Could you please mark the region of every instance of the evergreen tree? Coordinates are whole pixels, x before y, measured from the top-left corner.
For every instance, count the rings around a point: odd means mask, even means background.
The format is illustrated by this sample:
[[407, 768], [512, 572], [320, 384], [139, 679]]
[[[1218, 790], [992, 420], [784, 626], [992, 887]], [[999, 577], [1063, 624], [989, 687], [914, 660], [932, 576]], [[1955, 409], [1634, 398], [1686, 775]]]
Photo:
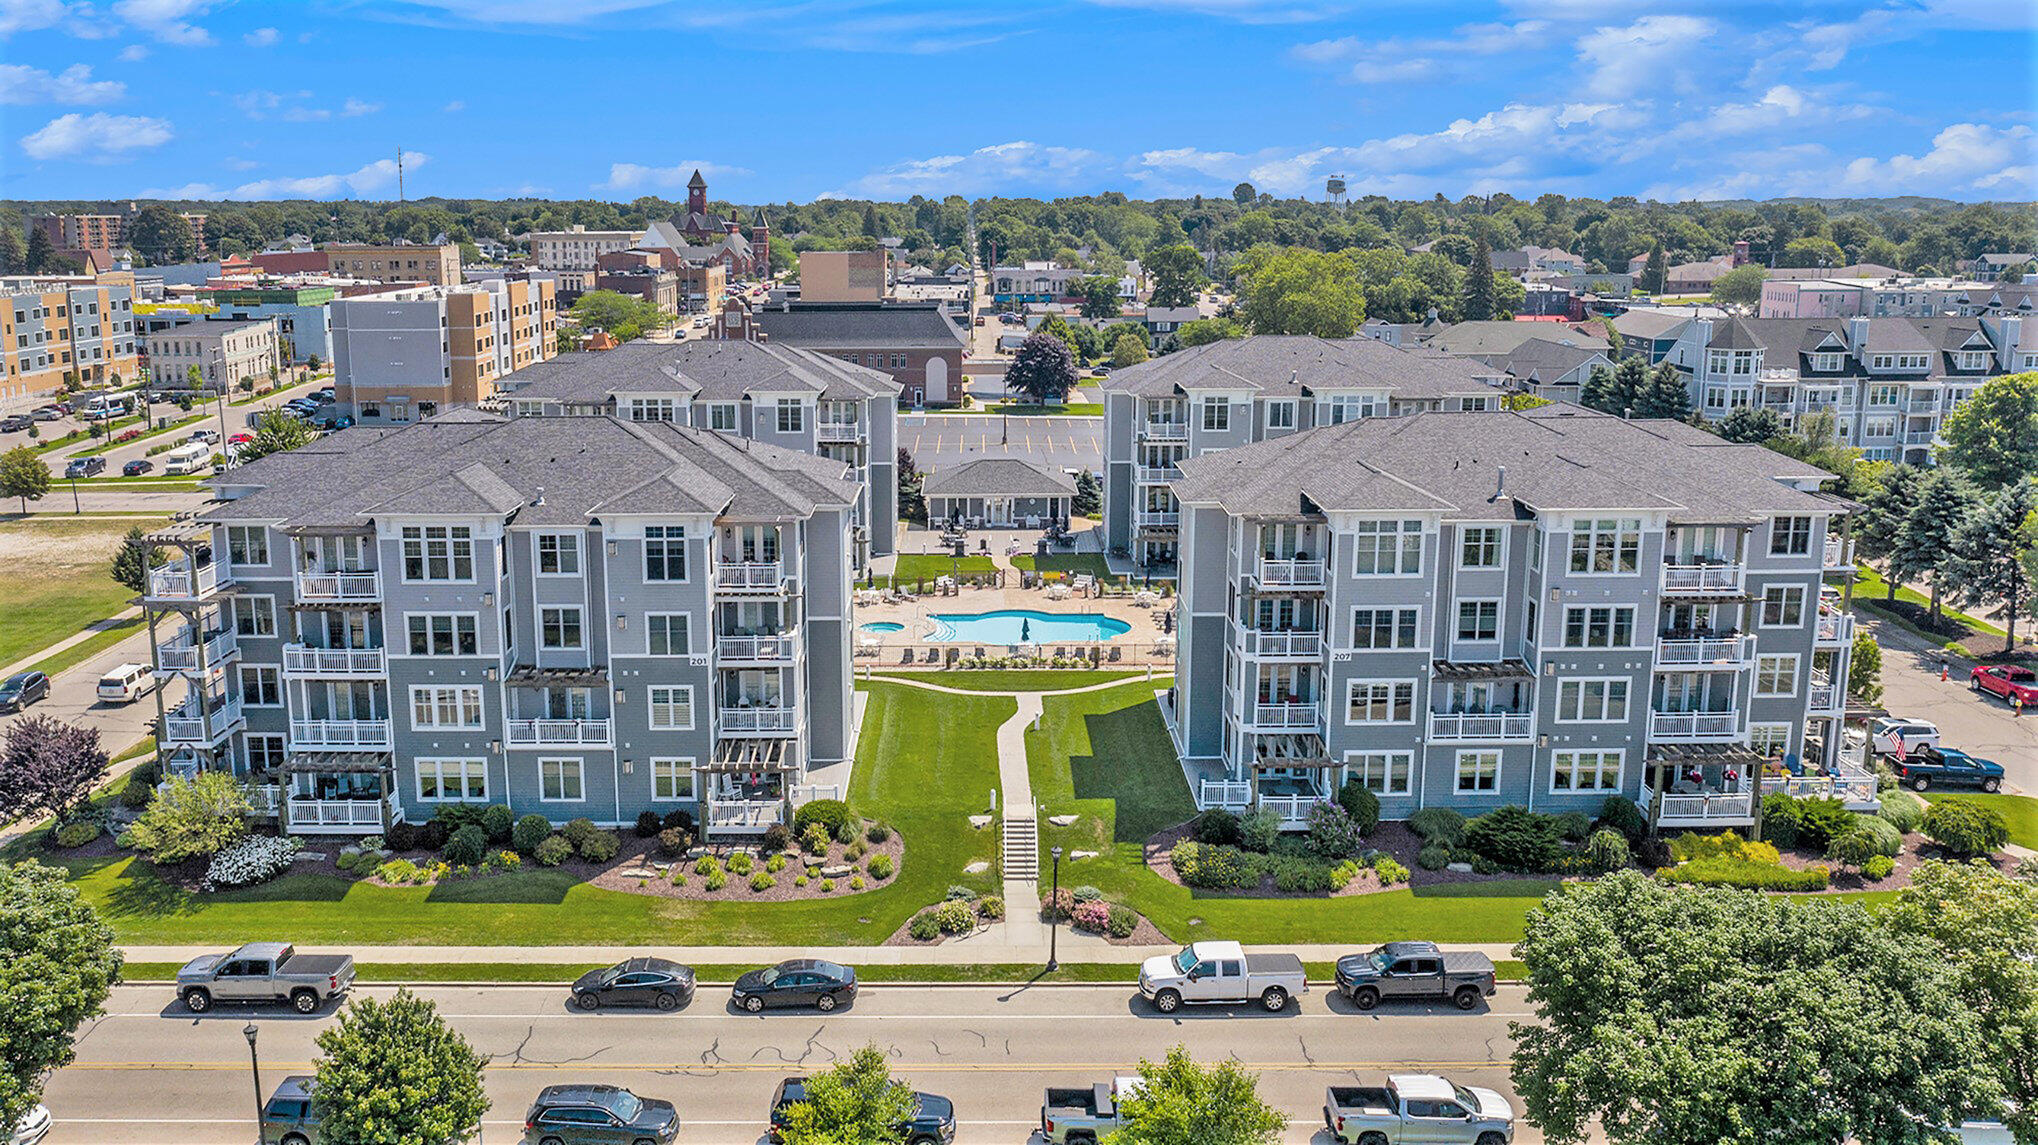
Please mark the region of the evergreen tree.
[[1652, 245], [1639, 285], [1641, 290], [1652, 295], [1662, 294], [1667, 277], [1667, 260], [1661, 240], [1656, 240]]
[[[1634, 416], [1640, 418], [1683, 420], [1690, 413], [1690, 405], [1688, 391], [1682, 376], [1670, 362], [1665, 361], [1650, 372], [1635, 401]], [[1640, 361], [1638, 357], [1628, 361]]]
[[1638, 405], [1642, 391], [1648, 379], [1648, 366], [1641, 356], [1630, 356], [1623, 359], [1615, 366], [1614, 373], [1615, 386], [1613, 395], [1618, 407], [1610, 412], [1624, 415]]
[[2004, 605], [2007, 647], [2016, 648], [2015, 632], [2019, 611], [2030, 607], [2034, 589], [2029, 559], [2038, 539], [2033, 514], [2038, 511], [2038, 480], [2028, 476], [2001, 491], [1966, 518], [1954, 532], [1943, 570], [1944, 579], [1962, 607]]
[[[1866, 512], [1857, 517], [1854, 529], [1857, 555], [1866, 560], [1885, 560], [1897, 549], [1899, 534], [1909, 511], [1919, 497], [1926, 472], [1918, 466], [1894, 463], [1881, 474], [1876, 488], [1863, 499]], [[1887, 601], [1895, 602], [1898, 578], [1892, 574], [1886, 579]]]
[[0, 222], [0, 275], [20, 274], [26, 272], [24, 247], [20, 234], [4, 222]]
[[1491, 251], [1486, 239], [1482, 236], [1477, 241], [1470, 266], [1465, 276], [1461, 306], [1462, 317], [1467, 321], [1493, 320], [1496, 314], [1496, 302], [1494, 276], [1491, 260]]
[[1085, 469], [1076, 474], [1076, 492], [1071, 505], [1072, 514], [1079, 517], [1096, 518], [1100, 513], [1102, 497], [1101, 483], [1093, 471]]
[[903, 519], [925, 523], [927, 509], [923, 489], [923, 477], [910, 451], [902, 446], [897, 449], [896, 465], [898, 489], [898, 514]]
[[163, 563], [163, 550], [146, 544], [144, 531], [138, 524], [129, 530], [122, 544], [113, 557], [111, 575], [116, 582], [138, 593], [145, 591], [146, 569], [156, 567]]
[[1954, 534], [1974, 509], [1976, 498], [1972, 487], [1959, 472], [1941, 468], [1933, 471], [1923, 482], [1917, 500], [1906, 515], [1888, 559], [1889, 576], [1900, 581], [1927, 580], [1930, 590], [1930, 613], [1935, 619], [1940, 615], [1942, 594], [1947, 582], [1942, 572], [1952, 548]]
[[1604, 412], [1617, 413], [1613, 370], [1604, 364], [1592, 368], [1585, 382], [1581, 385], [1580, 404], [1588, 408]]
[[1782, 433], [1781, 419], [1774, 411], [1750, 406], [1740, 406], [1733, 409], [1720, 423], [1718, 433], [1728, 441], [1744, 444], [1762, 444]]
[[49, 273], [57, 269], [57, 258], [53, 244], [46, 231], [37, 226], [30, 229], [21, 271], [30, 274]]

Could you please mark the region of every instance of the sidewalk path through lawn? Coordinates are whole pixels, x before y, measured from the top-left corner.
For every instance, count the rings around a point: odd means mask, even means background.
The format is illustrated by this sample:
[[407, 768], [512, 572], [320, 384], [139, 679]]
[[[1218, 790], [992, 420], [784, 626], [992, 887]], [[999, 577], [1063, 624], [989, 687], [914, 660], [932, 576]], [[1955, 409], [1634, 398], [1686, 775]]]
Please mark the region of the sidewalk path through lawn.
[[[1044, 931], [1040, 943], [1023, 946], [984, 940], [984, 936], [932, 946], [755, 947], [675, 946], [624, 947], [606, 946], [297, 946], [299, 953], [351, 954], [362, 963], [467, 963], [604, 965], [639, 956], [657, 956], [691, 964], [771, 964], [791, 958], [821, 958], [849, 965], [954, 965], [1046, 962], [1047, 948]], [[1119, 946], [1095, 940], [1078, 948], [1071, 945], [1072, 936], [1064, 926], [1059, 953], [1067, 961], [1135, 965], [1156, 954], [1173, 953], [1180, 946]], [[128, 962], [183, 962], [199, 956], [224, 952], [222, 946], [122, 946]], [[1361, 949], [1355, 945], [1299, 944], [1291, 945], [1247, 945], [1249, 952], [1291, 952], [1307, 962], [1328, 962]], [[1450, 948], [1483, 952], [1496, 961], [1514, 958], [1512, 943], [1455, 945]], [[288, 942], [289, 935], [261, 936]]]

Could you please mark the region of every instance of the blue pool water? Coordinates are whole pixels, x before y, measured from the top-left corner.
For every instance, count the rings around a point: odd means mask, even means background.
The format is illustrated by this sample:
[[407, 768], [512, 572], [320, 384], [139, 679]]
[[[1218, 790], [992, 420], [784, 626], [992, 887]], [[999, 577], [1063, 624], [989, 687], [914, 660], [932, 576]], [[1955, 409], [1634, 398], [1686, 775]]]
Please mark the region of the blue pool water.
[[896, 622], [871, 622], [860, 625], [861, 630], [871, 633], [886, 634], [899, 632], [904, 629], [904, 624]]
[[1092, 643], [1112, 639], [1129, 631], [1129, 623], [1099, 614], [1085, 613], [1047, 613], [1023, 610], [1005, 610], [978, 614], [936, 614], [929, 617], [936, 630], [926, 639], [932, 642], [980, 643], [985, 645], [1050, 644], [1058, 641]]

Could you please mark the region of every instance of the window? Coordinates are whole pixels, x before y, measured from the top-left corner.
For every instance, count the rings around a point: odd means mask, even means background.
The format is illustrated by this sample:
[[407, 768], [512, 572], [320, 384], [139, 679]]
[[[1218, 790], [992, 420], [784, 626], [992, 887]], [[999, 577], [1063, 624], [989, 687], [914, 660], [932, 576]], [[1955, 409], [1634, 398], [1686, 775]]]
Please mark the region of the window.
[[1793, 696], [1797, 689], [1798, 656], [1794, 654], [1760, 655], [1757, 660], [1755, 694], [1759, 696]]
[[1408, 723], [1413, 721], [1413, 681], [1368, 681], [1354, 680], [1349, 686], [1347, 723]]
[[249, 734], [245, 736], [246, 763], [251, 771], [265, 771], [283, 767], [287, 757], [285, 737], [281, 735]]
[[241, 636], [268, 637], [276, 635], [274, 598], [265, 596], [253, 597], [244, 596], [234, 599], [233, 606], [236, 633]]
[[686, 581], [685, 529], [680, 526], [652, 526], [645, 529], [645, 580], [650, 581]]
[[661, 613], [646, 615], [647, 639], [647, 654], [654, 656], [682, 656], [690, 653], [689, 617], [684, 614], [668, 614]]
[[1568, 607], [1565, 612], [1564, 646], [1574, 648], [1611, 648], [1632, 646], [1635, 624], [1635, 608], [1631, 606]]
[[273, 666], [242, 665], [239, 670], [242, 703], [249, 707], [281, 707], [280, 670]]
[[582, 768], [583, 761], [577, 758], [562, 759], [540, 759], [539, 764], [541, 779], [541, 800], [555, 802], [580, 801], [584, 799]]
[[1202, 399], [1202, 428], [1206, 431], [1224, 432], [1229, 430], [1230, 405], [1228, 398], [1212, 396]]
[[453, 759], [419, 758], [415, 761], [419, 799], [429, 801], [484, 802], [488, 799], [486, 765], [483, 759]]
[[653, 686], [648, 689], [650, 728], [657, 730], [687, 730], [693, 728], [693, 690], [691, 686]]
[[696, 799], [693, 760], [674, 758], [653, 758], [651, 762], [653, 782], [653, 799], [659, 801], [678, 801]]
[[1570, 792], [1616, 792], [1620, 790], [1623, 752], [1616, 750], [1555, 751], [1552, 758], [1551, 792], [1555, 793]]
[[229, 563], [233, 565], [265, 565], [269, 563], [267, 528], [260, 526], [229, 526], [227, 530]]
[[1840, 368], [1841, 360], [1841, 354], [1833, 352], [1818, 352], [1810, 356], [1811, 370], [1815, 372], [1831, 372], [1836, 371]]
[[1571, 678], [1560, 681], [1557, 717], [1558, 722], [1624, 722], [1628, 715], [1629, 681], [1625, 679]]
[[412, 614], [407, 617], [410, 655], [421, 656], [477, 655], [478, 651], [476, 631], [477, 617], [472, 614]]
[[1457, 639], [1463, 641], [1488, 641], [1498, 639], [1499, 602], [1495, 600], [1479, 601], [1460, 601], [1458, 608]]
[[1456, 761], [1456, 789], [1459, 793], [1476, 794], [1489, 794], [1497, 792], [1500, 766], [1500, 752], [1492, 750], [1459, 751]]
[[1788, 751], [1790, 736], [1790, 725], [1786, 723], [1750, 723], [1750, 749], [1758, 755], [1768, 758], [1781, 756]]
[[1347, 754], [1344, 772], [1344, 780], [1357, 779], [1364, 787], [1378, 795], [1407, 795], [1411, 792], [1412, 752], [1363, 752]]
[[1638, 571], [1641, 523], [1639, 519], [1600, 519], [1574, 523], [1571, 535], [1570, 572], [1577, 574], [1628, 574]]
[[1293, 429], [1296, 423], [1296, 404], [1292, 401], [1270, 401], [1265, 405], [1267, 429]]
[[421, 686], [411, 687], [413, 729], [478, 729], [484, 726], [482, 698], [482, 688], [478, 686]]
[[738, 428], [737, 408], [734, 404], [719, 403], [708, 406], [708, 427], [712, 430], [720, 432], [735, 432]]
[[472, 530], [465, 526], [406, 526], [401, 531], [405, 580], [410, 581], [470, 581], [474, 579]]
[[677, 404], [673, 398], [635, 398], [629, 403], [628, 412], [629, 419], [636, 422], [674, 422], [678, 420], [677, 411]]
[[1422, 523], [1418, 521], [1360, 521], [1355, 528], [1355, 575], [1415, 575], [1421, 573]]
[[577, 575], [580, 570], [580, 537], [575, 534], [540, 534], [536, 537], [538, 573], [542, 575]]
[[579, 607], [549, 607], [540, 609], [540, 648], [557, 650], [582, 648], [582, 613]]
[[1321, 405], [1319, 424], [1336, 425], [1358, 420], [1376, 414], [1375, 403], [1371, 396], [1351, 395], [1337, 395], [1327, 398]]
[[1805, 586], [1769, 586], [1764, 589], [1761, 610], [1761, 626], [1770, 628], [1787, 627], [1793, 628], [1802, 626], [1806, 590]]
[[1461, 531], [1460, 567], [1468, 569], [1479, 568], [1498, 568], [1501, 563], [1502, 530], [1498, 527], [1465, 527]]
[[776, 428], [779, 433], [797, 433], [804, 431], [804, 407], [798, 399], [782, 399], [776, 402]]
[[1417, 647], [1418, 610], [1413, 608], [1396, 609], [1388, 608], [1359, 608], [1354, 610], [1353, 645], [1357, 648], [1378, 650], [1385, 649], [1411, 649]]
[[1805, 516], [1787, 516], [1776, 518], [1772, 525], [1769, 550], [1771, 555], [1805, 555], [1810, 552], [1813, 518]]
[[1868, 390], [1868, 405], [1873, 406], [1894, 406], [1898, 405], [1904, 389], [1900, 386], [1883, 384], [1870, 386]]

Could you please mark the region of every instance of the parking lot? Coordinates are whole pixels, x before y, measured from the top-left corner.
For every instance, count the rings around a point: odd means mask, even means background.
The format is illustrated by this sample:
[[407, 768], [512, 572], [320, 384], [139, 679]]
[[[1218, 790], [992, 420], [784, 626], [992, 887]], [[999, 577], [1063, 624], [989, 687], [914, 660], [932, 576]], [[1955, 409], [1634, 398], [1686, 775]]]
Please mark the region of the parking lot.
[[1102, 418], [1066, 416], [1007, 416], [984, 414], [935, 414], [899, 416], [899, 441], [923, 471], [950, 467], [988, 457], [1017, 457], [1029, 459], [1053, 469], [1085, 468], [1102, 471]]
[[1947, 681], [1939, 680], [1940, 653], [1923, 641], [1892, 624], [1871, 622], [1871, 629], [1883, 650], [1882, 704], [1891, 714], [1931, 721], [1940, 728], [1943, 744], [2001, 764], [2005, 770], [2005, 790], [2022, 794], [2038, 794], [2038, 710], [2019, 717], [2000, 699], [1968, 689], [1968, 665], [1956, 659], [1950, 662]]
[[[106, 469], [98, 477], [119, 477], [126, 462], [147, 458], [149, 450], [186, 441], [194, 430], [204, 429], [221, 432], [221, 408], [215, 403], [202, 408], [195, 406], [189, 415], [174, 405], [158, 402], [151, 407], [151, 429], [158, 418], [169, 417], [182, 419], [198, 413], [206, 415], [165, 434], [151, 436], [107, 449], [101, 456], [106, 460]], [[225, 436], [248, 431], [254, 418], [294, 398], [304, 396], [331, 384], [328, 374], [264, 395], [257, 401], [224, 407]], [[54, 439], [85, 428], [86, 422], [69, 414], [53, 421], [35, 421], [39, 437], [31, 440], [23, 431], [0, 436], [0, 449]], [[89, 439], [50, 451], [42, 456], [54, 476], [61, 479], [71, 458], [99, 446], [102, 442]], [[162, 458], [160, 454], [152, 460], [151, 476], [162, 475]], [[124, 425], [116, 434], [142, 427]]]

